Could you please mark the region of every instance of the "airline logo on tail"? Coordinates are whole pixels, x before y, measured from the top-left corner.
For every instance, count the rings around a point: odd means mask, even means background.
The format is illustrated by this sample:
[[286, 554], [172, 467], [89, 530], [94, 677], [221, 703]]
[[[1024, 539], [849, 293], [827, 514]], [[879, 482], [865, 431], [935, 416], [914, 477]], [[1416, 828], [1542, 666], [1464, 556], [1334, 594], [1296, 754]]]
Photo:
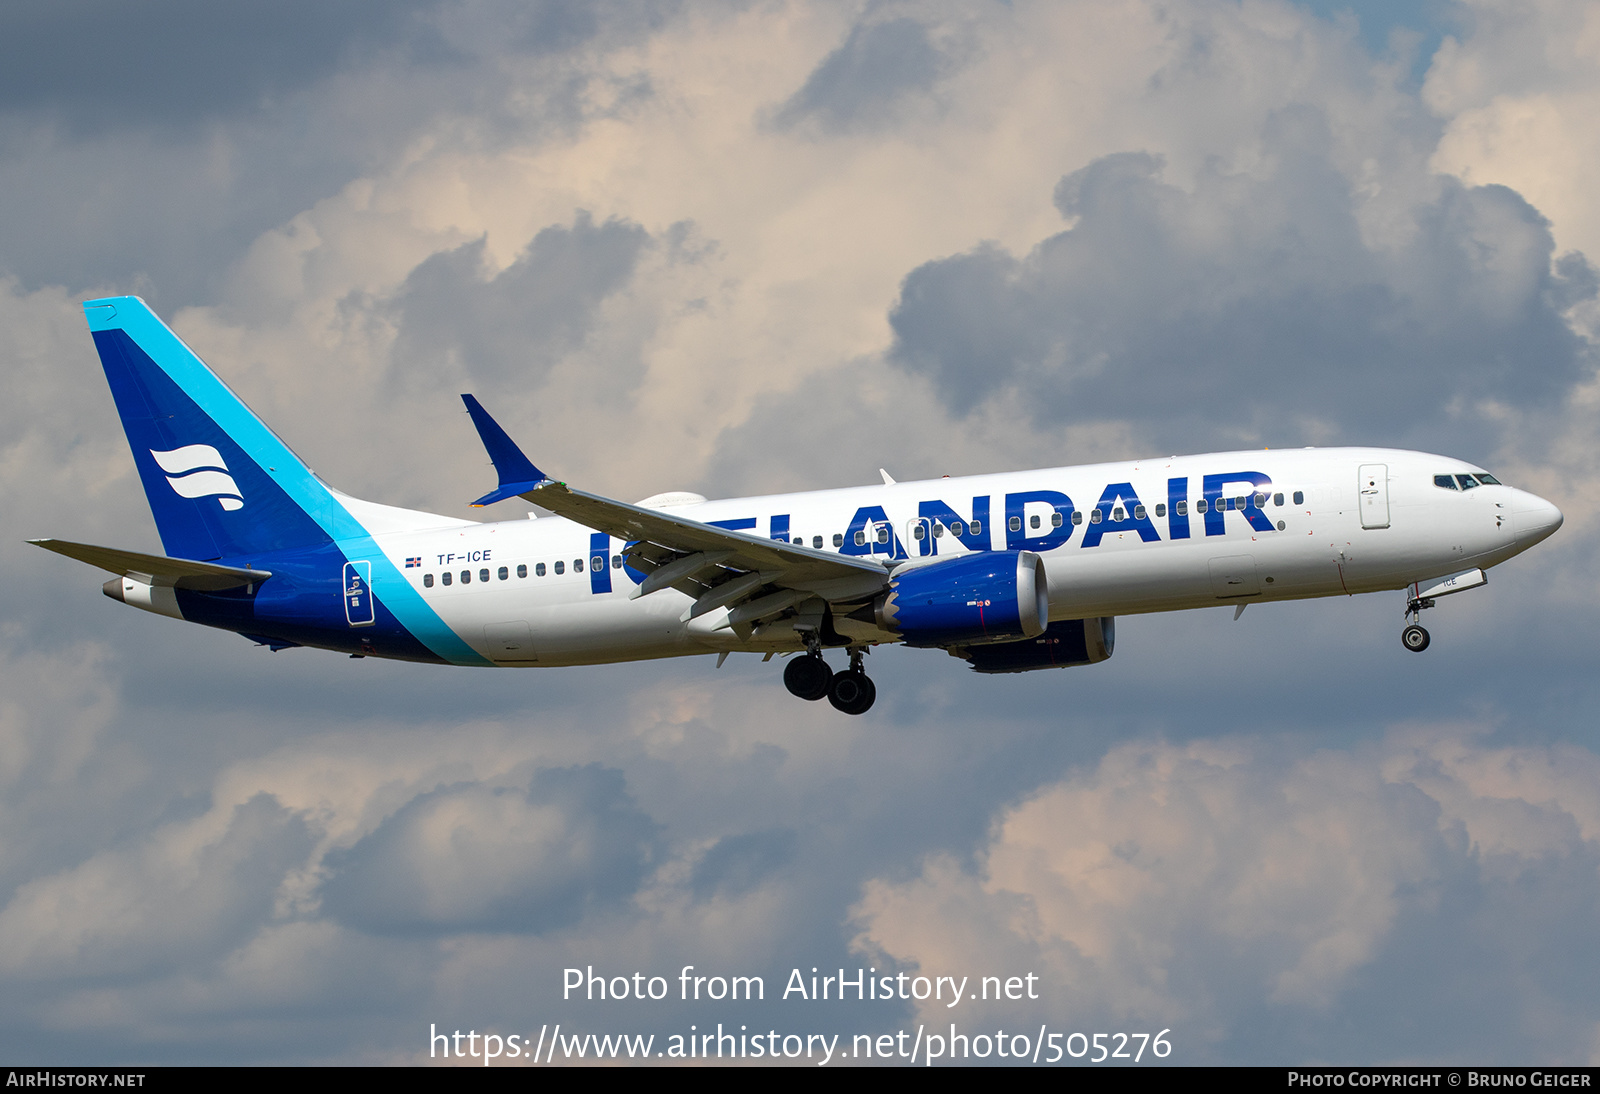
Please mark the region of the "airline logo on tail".
[[242, 493], [228, 471], [227, 465], [218, 450], [210, 445], [194, 444], [167, 451], [150, 450], [151, 455], [166, 474], [169, 483], [177, 494], [188, 499], [216, 496], [223, 509], [233, 511], [243, 507]]

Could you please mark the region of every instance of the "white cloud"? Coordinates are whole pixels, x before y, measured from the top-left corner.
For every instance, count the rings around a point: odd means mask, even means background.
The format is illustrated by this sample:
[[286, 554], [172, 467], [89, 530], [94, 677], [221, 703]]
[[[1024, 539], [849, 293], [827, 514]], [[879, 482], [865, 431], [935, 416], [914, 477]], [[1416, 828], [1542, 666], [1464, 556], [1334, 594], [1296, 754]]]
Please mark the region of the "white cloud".
[[[932, 970], [1038, 970], [1046, 990], [1040, 1014], [1097, 1014], [1106, 1022], [1152, 1021], [1182, 1029], [1191, 1040], [1227, 1041], [1266, 1003], [1338, 1019], [1366, 977], [1395, 988], [1381, 966], [1418, 932], [1406, 919], [1448, 939], [1472, 931], [1462, 924], [1482, 915], [1489, 929], [1474, 940], [1514, 963], [1526, 959], [1530, 935], [1557, 908], [1592, 914], [1600, 897], [1599, 760], [1588, 750], [1493, 747], [1453, 730], [1399, 730], [1380, 746], [1350, 752], [1282, 750], [1262, 739], [1113, 748], [1094, 768], [1042, 789], [998, 818], [992, 836], [970, 867], [937, 855], [910, 881], [871, 881], [856, 911], [863, 930], [857, 946]], [[1521, 1018], [1530, 1022], [1551, 995], [1577, 1004], [1561, 976], [1531, 960]], [[1589, 1049], [1577, 1036], [1594, 1021], [1592, 1002], [1561, 1021], [1559, 1058], [1579, 1062]], [[1474, 908], [1452, 905], [1452, 877], [1478, 873]], [[1577, 943], [1570, 935], [1531, 943], [1534, 950], [1558, 954]], [[1426, 1059], [1438, 1032], [1426, 1022], [1413, 1050]], [[950, 1017], [927, 1005], [920, 1013], [931, 1022]], [[1414, 985], [1395, 1006], [1416, 1003]]]

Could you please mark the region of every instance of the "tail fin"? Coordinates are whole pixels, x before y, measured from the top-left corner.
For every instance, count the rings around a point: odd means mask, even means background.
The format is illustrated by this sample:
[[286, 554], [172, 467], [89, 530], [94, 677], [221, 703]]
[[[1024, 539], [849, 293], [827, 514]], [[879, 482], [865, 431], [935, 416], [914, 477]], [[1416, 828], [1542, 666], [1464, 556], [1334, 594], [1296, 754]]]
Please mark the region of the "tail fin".
[[166, 552], [176, 558], [207, 560], [331, 542], [351, 517], [312, 471], [136, 296], [86, 301], [83, 307]]

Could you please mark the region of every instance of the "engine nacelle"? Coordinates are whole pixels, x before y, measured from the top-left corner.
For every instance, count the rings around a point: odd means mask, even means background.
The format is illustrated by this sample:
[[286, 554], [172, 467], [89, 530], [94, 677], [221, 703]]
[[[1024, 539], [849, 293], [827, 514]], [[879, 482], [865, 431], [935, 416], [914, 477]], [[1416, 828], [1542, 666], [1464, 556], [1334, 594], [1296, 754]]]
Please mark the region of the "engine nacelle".
[[1007, 642], [1044, 634], [1048, 623], [1047, 582], [1043, 560], [1032, 551], [978, 552], [900, 571], [891, 582], [890, 590], [874, 604], [877, 626], [901, 635], [908, 646], [927, 647]]
[[1113, 654], [1115, 636], [1113, 616], [1052, 623], [1041, 636], [1006, 643], [951, 647], [950, 652], [969, 661], [974, 671], [985, 673], [1005, 673], [1090, 664], [1106, 660]]

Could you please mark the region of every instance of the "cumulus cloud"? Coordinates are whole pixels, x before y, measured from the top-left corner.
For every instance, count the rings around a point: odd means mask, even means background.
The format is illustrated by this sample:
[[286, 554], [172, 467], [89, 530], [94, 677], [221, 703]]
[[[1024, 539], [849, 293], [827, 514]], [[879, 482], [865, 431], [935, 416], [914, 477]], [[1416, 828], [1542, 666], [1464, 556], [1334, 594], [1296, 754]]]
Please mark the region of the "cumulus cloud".
[[157, 833], [133, 856], [107, 851], [72, 869], [23, 884], [0, 914], [0, 932], [5, 940], [0, 960], [11, 975], [59, 977], [140, 974], [209, 962], [251, 934], [271, 916], [274, 895], [289, 869], [303, 858], [311, 843], [304, 821], [264, 794], [236, 807], [219, 833], [200, 823], [173, 826]]
[[1291, 111], [1271, 123], [1263, 151], [1273, 166], [1252, 176], [1207, 165], [1188, 191], [1161, 180], [1161, 160], [1143, 152], [1109, 156], [1061, 179], [1055, 203], [1072, 226], [1019, 258], [991, 244], [911, 271], [891, 318], [897, 338], [892, 356], [907, 369], [931, 377], [950, 412], [958, 415], [1017, 390], [1038, 420], [1055, 425], [1134, 415], [1179, 445], [1304, 435], [1368, 442], [1405, 437], [1418, 418], [1432, 422], [1489, 397], [1549, 408], [1593, 369], [1593, 348], [1566, 323], [1565, 312], [1597, 295], [1595, 272], [1580, 255], [1555, 263], [1547, 221], [1524, 200], [1502, 186], [1470, 189], [1442, 177], [1398, 233], [1369, 242], [1360, 222], [1360, 198], [1326, 154], [1326, 119], [1311, 111]]
[[[1418, 946], [1431, 958], [1458, 946], [1474, 980], [1514, 965], [1528, 980], [1519, 1002], [1494, 1009], [1518, 1031], [1497, 1049], [1497, 1059], [1551, 1058], [1581, 1063], [1588, 1050], [1582, 1034], [1600, 1015], [1559, 961], [1565, 945], [1546, 933], [1552, 921], [1570, 927], [1600, 909], [1600, 852], [1594, 755], [1586, 750], [1495, 748], [1443, 731], [1411, 731], [1370, 750], [1305, 752], [1285, 757], [1261, 739], [1113, 748], [1093, 769], [1046, 787], [1005, 813], [970, 868], [948, 856], [933, 857], [913, 880], [870, 882], [856, 913], [864, 927], [857, 946], [929, 969], [1038, 969], [1046, 986], [1038, 1013], [1098, 1013], [1108, 1021], [1157, 1022], [1222, 1047], [1251, 1045], [1250, 1025], [1266, 1004], [1287, 1009], [1276, 1021], [1297, 1040], [1308, 1026], [1363, 1012], [1381, 995], [1387, 1020], [1408, 1008], [1449, 1017], [1411, 1023], [1409, 1047], [1394, 1049], [1417, 1059], [1435, 1058], [1466, 1047], [1455, 995], [1462, 981], [1444, 970], [1431, 984], [1408, 981]], [[1537, 1017], [1553, 1008], [1564, 1013], [1559, 1030], [1540, 1030]]]
[[545, 931], [573, 924], [591, 912], [615, 906], [634, 892], [652, 858], [656, 826], [627, 796], [620, 772], [591, 767], [538, 772], [526, 791], [473, 784], [442, 788], [414, 799], [350, 849], [326, 860], [332, 874], [323, 891], [328, 910], [343, 922], [376, 932]]
[[[650, 243], [642, 227], [613, 219], [597, 226], [589, 214], [580, 212], [571, 227], [551, 226], [540, 231], [510, 266], [491, 275], [484, 270], [484, 239], [430, 256], [412, 271], [394, 300], [401, 314], [395, 351], [396, 369], [402, 376], [419, 373], [436, 383], [440, 375], [473, 385], [517, 386], [538, 384], [557, 358], [583, 344], [600, 302], [625, 286], [632, 275], [641, 249]], [[626, 379], [609, 370], [606, 383], [626, 383]]]
[[1587, 122], [1600, 103], [1600, 18], [1591, 5], [1552, 0], [1467, 0], [1461, 6], [1472, 27], [1472, 34], [1446, 36], [1428, 71], [1422, 98], [1446, 126], [1432, 158], [1434, 166], [1476, 184], [1499, 183], [1513, 187], [1552, 219], [1560, 248], [1600, 254], [1600, 220], [1585, 184], [1600, 153], [1600, 140]]

